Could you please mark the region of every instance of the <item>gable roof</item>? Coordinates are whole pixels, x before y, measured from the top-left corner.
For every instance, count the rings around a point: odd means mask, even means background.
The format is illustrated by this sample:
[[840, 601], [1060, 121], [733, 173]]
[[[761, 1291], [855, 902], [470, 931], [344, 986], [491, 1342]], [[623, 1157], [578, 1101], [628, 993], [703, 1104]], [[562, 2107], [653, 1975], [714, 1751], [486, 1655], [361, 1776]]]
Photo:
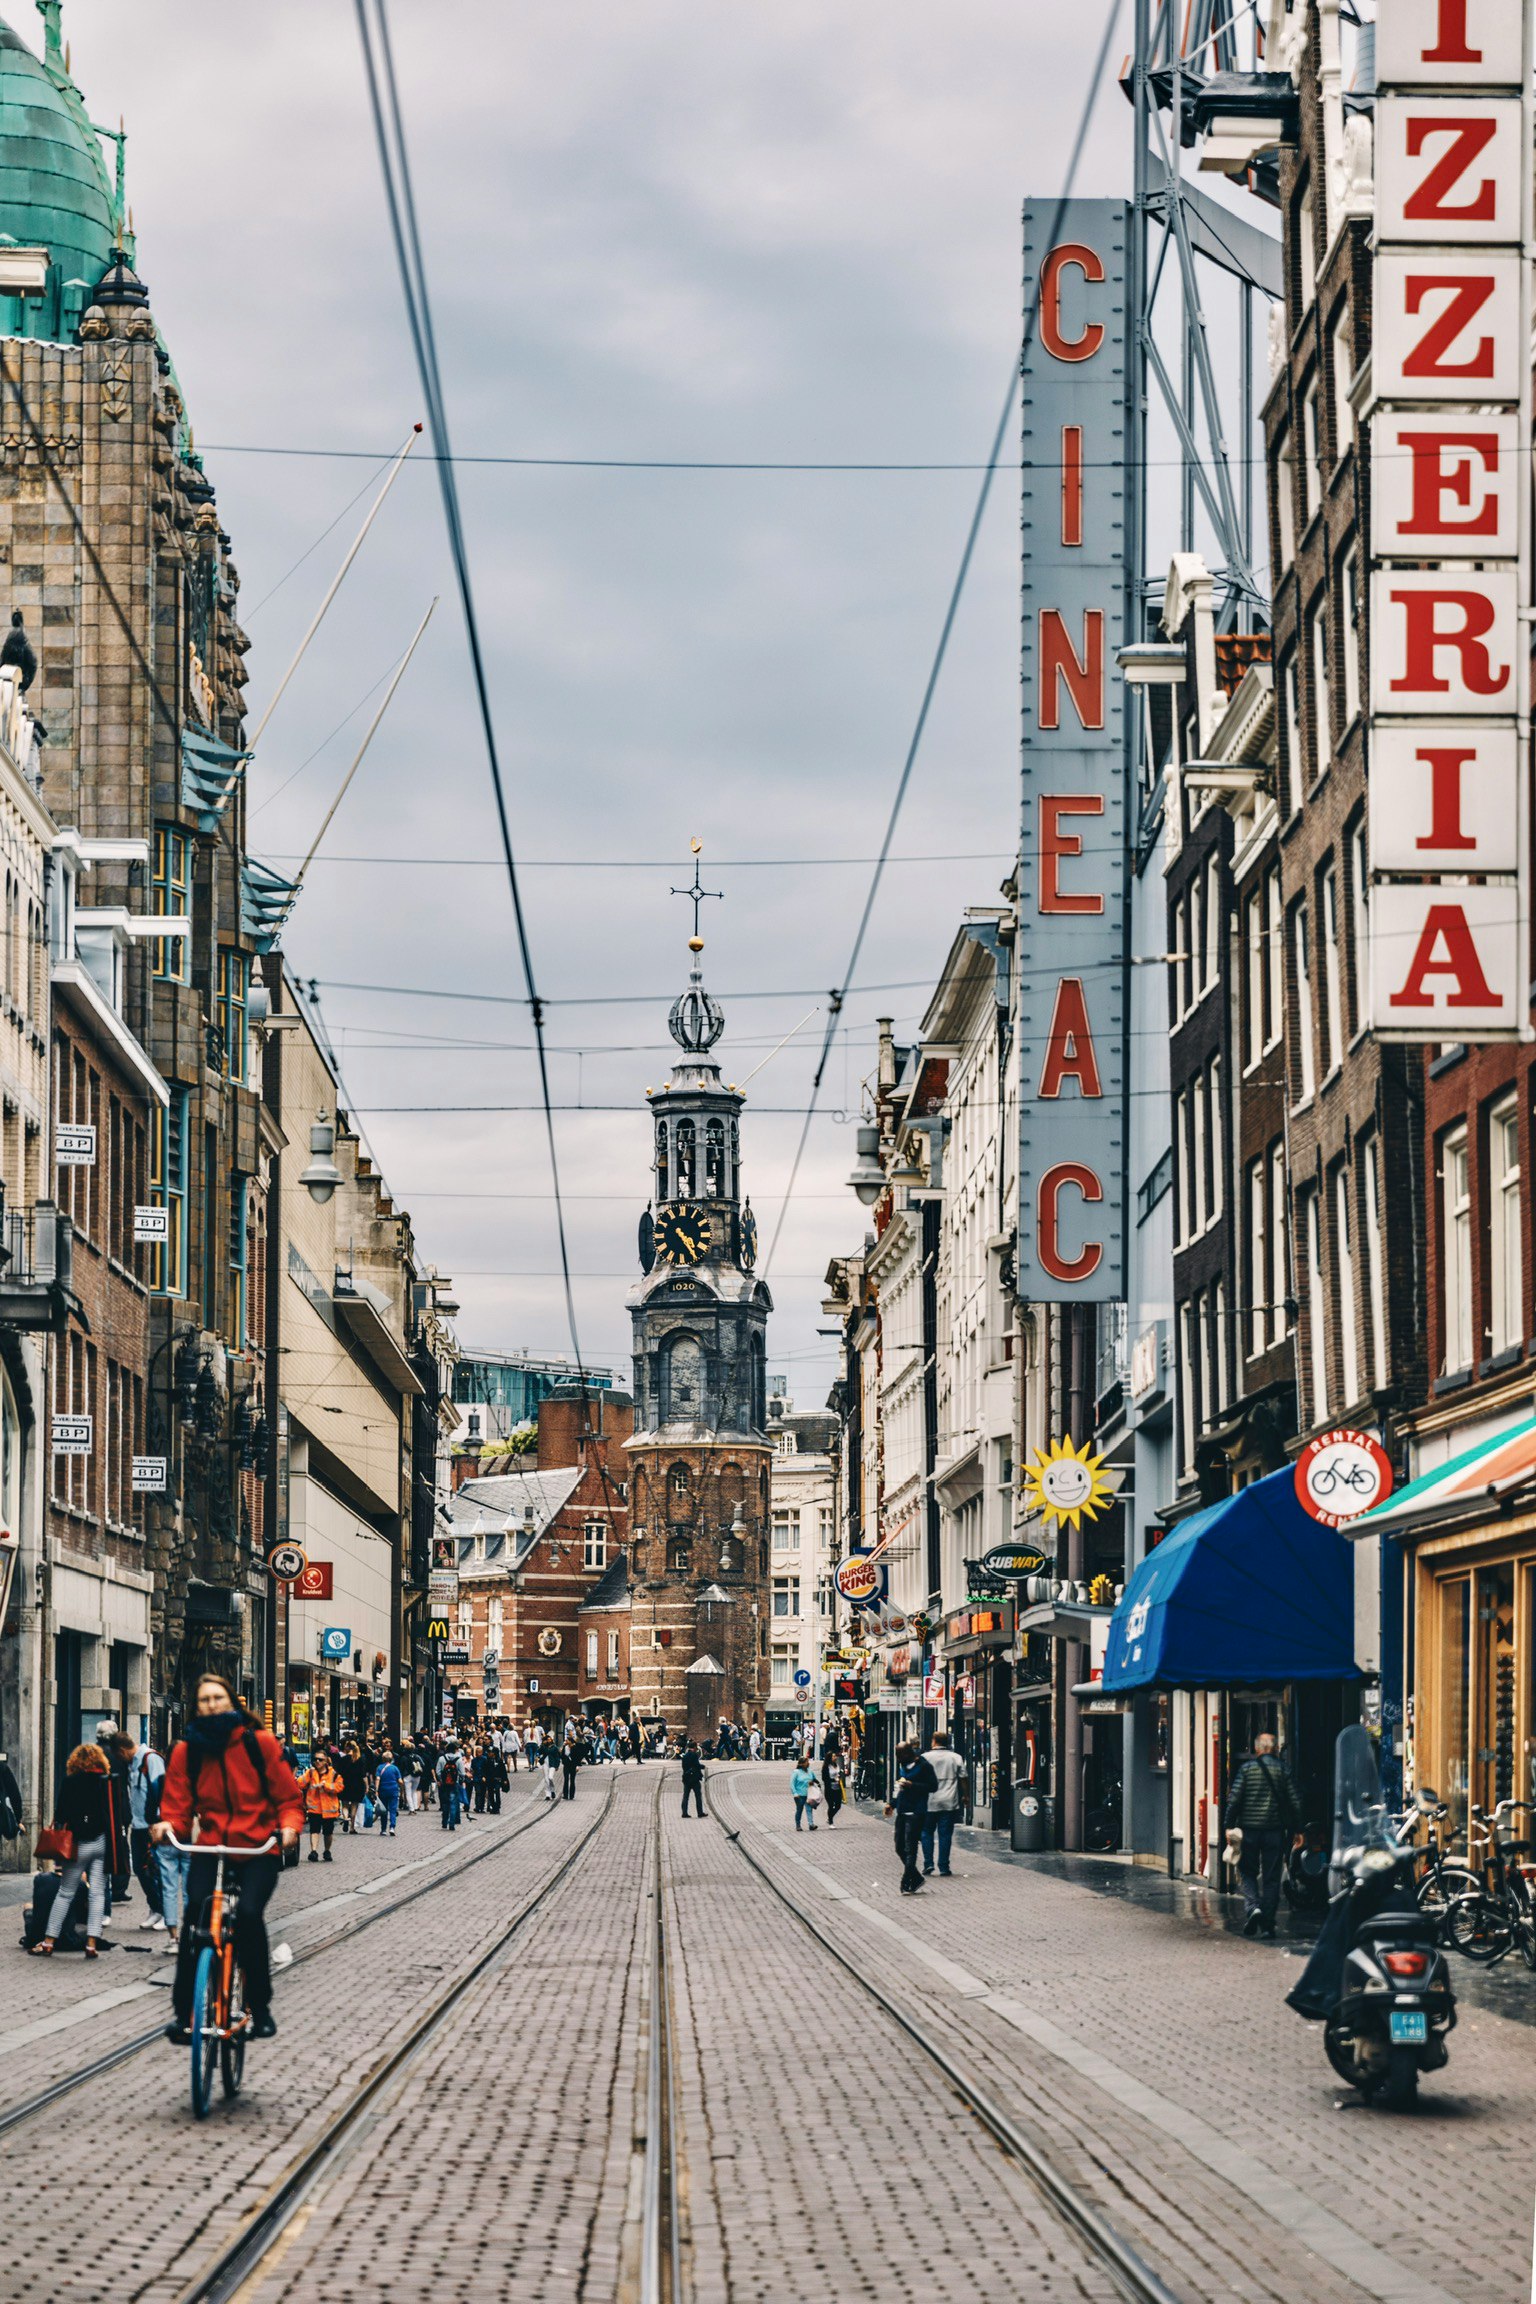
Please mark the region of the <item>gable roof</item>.
[[596, 1582], [580, 1603], [578, 1612], [588, 1609], [614, 1609], [629, 1606], [630, 1594], [627, 1555], [621, 1550], [608, 1565]]

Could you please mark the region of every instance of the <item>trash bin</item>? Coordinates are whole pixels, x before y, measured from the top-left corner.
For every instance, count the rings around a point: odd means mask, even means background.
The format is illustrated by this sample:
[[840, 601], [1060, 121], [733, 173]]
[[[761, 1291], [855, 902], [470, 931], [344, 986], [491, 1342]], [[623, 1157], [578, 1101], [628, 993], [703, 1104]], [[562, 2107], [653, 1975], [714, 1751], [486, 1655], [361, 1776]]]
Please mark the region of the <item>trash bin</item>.
[[1034, 1786], [1015, 1784], [1010, 1845], [1015, 1852], [1034, 1853], [1043, 1851], [1047, 1843], [1047, 1821], [1044, 1797]]

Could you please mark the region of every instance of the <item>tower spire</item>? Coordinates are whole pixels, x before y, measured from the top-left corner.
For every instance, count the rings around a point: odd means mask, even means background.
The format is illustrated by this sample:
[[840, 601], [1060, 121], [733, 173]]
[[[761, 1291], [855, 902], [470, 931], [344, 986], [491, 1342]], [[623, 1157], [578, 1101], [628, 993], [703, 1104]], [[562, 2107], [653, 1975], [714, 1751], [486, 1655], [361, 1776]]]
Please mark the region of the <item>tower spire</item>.
[[724, 900], [722, 891], [710, 891], [702, 886], [700, 864], [701, 842], [696, 837], [690, 844], [695, 864], [692, 885], [670, 891], [687, 899], [693, 904], [693, 930], [688, 947], [694, 957], [687, 989], [675, 1001], [669, 1015], [669, 1029], [676, 1043], [690, 1056], [704, 1056], [723, 1033], [724, 1017], [720, 1004], [704, 989], [700, 958], [705, 943], [700, 933], [700, 910], [703, 900]]

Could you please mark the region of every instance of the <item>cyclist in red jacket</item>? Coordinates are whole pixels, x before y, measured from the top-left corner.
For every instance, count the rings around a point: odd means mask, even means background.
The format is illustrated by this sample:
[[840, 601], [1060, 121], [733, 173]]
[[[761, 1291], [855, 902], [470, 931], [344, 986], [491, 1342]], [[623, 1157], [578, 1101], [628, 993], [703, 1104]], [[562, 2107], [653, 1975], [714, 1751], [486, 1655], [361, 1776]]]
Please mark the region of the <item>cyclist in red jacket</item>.
[[[254, 2037], [272, 2037], [270, 1956], [263, 1915], [288, 1850], [297, 1847], [304, 1818], [302, 1794], [274, 1736], [262, 1728], [223, 1678], [205, 1673], [197, 1684], [195, 1716], [169, 1758], [154, 1838], [190, 1841], [195, 1820], [200, 1840], [230, 1847], [259, 1847], [276, 1835], [283, 1851], [248, 1858], [240, 1864], [240, 1895], [234, 1935]], [[217, 1886], [219, 1858], [191, 1857], [173, 1996], [175, 2018], [166, 2035], [179, 2046], [188, 2044], [198, 1945], [194, 1923]]]

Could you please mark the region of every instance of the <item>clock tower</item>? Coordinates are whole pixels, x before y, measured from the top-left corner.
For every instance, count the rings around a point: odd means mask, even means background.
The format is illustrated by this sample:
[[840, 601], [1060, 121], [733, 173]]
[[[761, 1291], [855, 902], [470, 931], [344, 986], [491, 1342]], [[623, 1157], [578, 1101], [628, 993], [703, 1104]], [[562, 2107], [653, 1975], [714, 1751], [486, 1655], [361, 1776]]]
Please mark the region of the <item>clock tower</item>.
[[690, 982], [670, 1010], [669, 1029], [682, 1054], [665, 1087], [652, 1094], [654, 1189], [639, 1224], [642, 1277], [630, 1293], [635, 1380], [635, 1431], [626, 1446], [631, 1458], [631, 1685], [636, 1712], [665, 1718], [670, 1732], [709, 1736], [723, 1716], [745, 1727], [762, 1724], [767, 1693], [769, 1444], [766, 1428], [765, 1332], [771, 1294], [756, 1274], [757, 1226], [742, 1186], [740, 1090], [725, 1084], [710, 1053], [724, 1030], [723, 1010], [703, 986], [698, 912], [704, 898], [695, 860], [693, 928]]

